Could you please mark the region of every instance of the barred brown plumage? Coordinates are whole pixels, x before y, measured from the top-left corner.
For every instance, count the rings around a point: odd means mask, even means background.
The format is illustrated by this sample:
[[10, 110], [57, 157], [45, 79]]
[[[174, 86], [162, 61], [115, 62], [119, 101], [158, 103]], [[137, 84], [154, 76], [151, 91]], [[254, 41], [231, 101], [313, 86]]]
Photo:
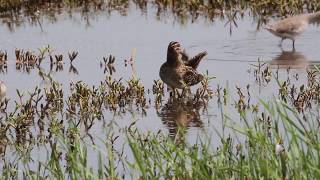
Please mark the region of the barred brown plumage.
[[187, 66], [186, 66], [187, 68], [183, 76], [183, 79], [186, 84], [186, 85], [191, 86], [192, 86], [200, 82], [201, 80], [202, 82], [203, 77], [202, 75], [197, 73], [194, 69]]
[[[203, 59], [207, 54], [207, 52], [202, 52], [197, 55], [191, 59], [187, 58], [189, 57], [183, 52], [182, 51], [179, 43], [173, 41], [169, 43], [167, 53], [167, 61], [161, 66], [159, 74], [162, 81], [172, 88], [179, 88], [181, 89], [187, 86], [192, 86], [196, 84], [197, 84], [203, 80], [203, 76], [197, 72], [196, 68], [197, 68], [202, 58]], [[186, 59], [182, 59], [186, 57], [187, 57]]]

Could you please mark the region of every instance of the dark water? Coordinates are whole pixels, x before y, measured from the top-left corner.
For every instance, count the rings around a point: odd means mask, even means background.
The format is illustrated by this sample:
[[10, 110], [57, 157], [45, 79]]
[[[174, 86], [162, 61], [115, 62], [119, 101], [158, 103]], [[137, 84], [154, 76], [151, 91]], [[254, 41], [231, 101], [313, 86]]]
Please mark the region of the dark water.
[[[30, 74], [16, 71], [15, 66], [14, 50], [17, 48], [35, 50], [48, 44], [54, 49], [53, 53], [65, 54], [74, 50], [80, 52], [73, 65], [78, 69], [79, 75], [68, 73], [69, 65], [67, 61], [64, 66], [65, 70], [61, 72], [56, 72], [52, 74], [55, 79], [64, 85], [63, 89], [67, 91], [71, 81], [75, 82], [81, 80], [90, 85], [96, 85], [106, 77], [99, 65], [102, 57], [111, 54], [116, 57], [116, 71], [113, 77], [123, 77], [128, 80], [132, 75], [132, 68], [124, 66], [124, 60], [131, 58], [131, 53], [135, 48], [136, 52], [135, 66], [137, 75], [146, 88], [151, 89], [154, 80], [159, 78], [159, 68], [165, 60], [167, 46], [170, 41], [179, 41], [191, 56], [206, 49], [208, 55], [199, 66], [199, 73], [208, 71], [210, 76], [217, 77], [209, 83], [212, 89], [216, 89], [218, 85], [228, 88], [231, 96], [228, 100], [230, 105], [222, 107], [217, 103], [217, 98], [213, 98], [205, 110], [197, 105], [192, 108], [170, 103], [158, 110], [151, 106], [147, 111], [147, 116], [131, 113], [121, 116], [115, 116], [111, 113], [106, 114], [105, 122], [113, 121], [121, 127], [129, 126], [133, 121], [137, 121], [137, 127], [143, 131], [152, 131], [156, 132], [161, 129], [173, 136], [177, 134], [177, 126], [181, 125], [187, 128], [187, 141], [194, 142], [199, 134], [210, 136], [213, 142], [221, 142], [217, 132], [227, 137], [231, 132], [224, 130], [224, 123], [221, 117], [221, 109], [228, 114], [235, 121], [239, 121], [239, 115], [232, 105], [237, 98], [236, 91], [236, 85], [244, 90], [249, 83], [253, 104], [262, 99], [268, 99], [278, 92], [278, 86], [275, 81], [265, 86], [257, 84], [253, 75], [253, 65], [257, 64], [258, 59], [269, 64], [275, 69], [280, 68], [280, 79], [292, 78], [294, 74], [299, 74], [298, 84], [306, 83], [305, 68], [310, 67], [320, 62], [318, 47], [320, 36], [320, 29], [311, 25], [306, 32], [296, 41], [296, 52], [291, 51], [291, 41], [284, 41], [283, 51], [278, 45], [280, 39], [264, 30], [256, 30], [256, 24], [251, 17], [246, 17], [237, 21], [238, 27], [233, 27], [230, 35], [229, 25], [225, 26], [226, 21], [216, 21], [210, 24], [204, 20], [182, 25], [169, 18], [161, 21], [156, 20], [153, 13], [143, 14], [139, 11], [131, 10], [126, 17], [114, 12], [110, 17], [102, 14], [91, 20], [87, 26], [80, 14], [76, 14], [70, 19], [67, 14], [60, 14], [57, 21], [53, 23], [45, 18], [40, 18], [40, 25], [25, 23], [11, 32], [4, 24], [0, 28], [0, 49], [8, 51], [9, 55], [8, 72], [0, 75], [0, 80], [4, 81], [8, 89], [7, 98], [13, 100], [17, 99], [16, 90], [31, 91], [37, 86], [45, 87], [47, 84], [38, 75], [37, 70], [32, 70]], [[98, 123], [93, 126], [91, 133], [97, 139], [104, 139], [106, 131]], [[287, 67], [292, 67], [290, 75], [286, 72]], [[48, 66], [49, 61], [43, 62], [44, 66]], [[13, 108], [13, 103], [8, 106]]]

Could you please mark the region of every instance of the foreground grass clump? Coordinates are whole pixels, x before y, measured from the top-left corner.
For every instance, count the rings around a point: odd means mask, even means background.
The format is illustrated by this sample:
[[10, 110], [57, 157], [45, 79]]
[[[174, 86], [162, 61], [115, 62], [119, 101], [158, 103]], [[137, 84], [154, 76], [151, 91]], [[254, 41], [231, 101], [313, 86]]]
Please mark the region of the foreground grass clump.
[[242, 127], [234, 126], [229, 127], [234, 130], [235, 137], [243, 137], [244, 142], [236, 142], [233, 137], [221, 138], [221, 145], [215, 148], [208, 140], [199, 139], [197, 144], [193, 145], [186, 143], [176, 142], [163, 136], [154, 134], [142, 135], [135, 131], [129, 133], [128, 140], [135, 159], [133, 166], [140, 175], [146, 179], [153, 177], [160, 177], [176, 179], [182, 177], [188, 179], [247, 179], [316, 179], [320, 178], [319, 163], [319, 155], [320, 149], [318, 123], [315, 119], [309, 119], [309, 122], [303, 122], [296, 111], [285, 103], [281, 101], [274, 101], [267, 104], [263, 102], [265, 110], [264, 114], [268, 114], [271, 119], [269, 124], [258, 116], [255, 117], [252, 122], [242, 119], [247, 122]]
[[[241, 113], [243, 122], [241, 126], [230, 120], [225, 120], [226, 126], [235, 135], [220, 135], [220, 142], [214, 142], [206, 136], [199, 136], [196, 144], [190, 144], [182, 138], [185, 134], [179, 133], [179, 137], [173, 138], [162, 132], [154, 133], [150, 132], [142, 133], [133, 124], [126, 128], [120, 129], [113, 125], [108, 125], [107, 136], [103, 141], [103, 146], [94, 145], [82, 139], [78, 128], [72, 122], [65, 133], [52, 129], [53, 136], [49, 143], [50, 147], [47, 151], [47, 160], [36, 162], [28, 160], [28, 153], [21, 150], [20, 158], [3, 162], [1, 178], [18, 177], [32, 178], [79, 179], [100, 179], [104, 178], [115, 179], [121, 178], [142, 179], [158, 178], [173, 179], [259, 179], [320, 179], [319, 163], [320, 159], [319, 126], [316, 115], [309, 114], [308, 121], [302, 120], [297, 110], [281, 100], [274, 100], [268, 103], [260, 102], [264, 109], [263, 113], [248, 119], [245, 112]], [[30, 166], [30, 163], [38, 165], [36, 167]]]

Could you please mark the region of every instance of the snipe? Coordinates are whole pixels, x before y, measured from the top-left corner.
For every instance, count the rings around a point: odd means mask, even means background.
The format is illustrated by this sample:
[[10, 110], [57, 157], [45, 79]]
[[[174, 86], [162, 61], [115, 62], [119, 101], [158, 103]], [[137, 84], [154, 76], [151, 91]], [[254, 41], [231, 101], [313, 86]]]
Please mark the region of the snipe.
[[295, 41], [298, 36], [305, 31], [309, 24], [312, 23], [319, 23], [320, 21], [320, 12], [315, 12], [317, 13], [302, 14], [286, 18], [279, 21], [273, 24], [269, 25], [264, 29], [266, 29], [273, 34], [281, 38], [280, 47], [282, 44], [283, 40], [288, 39], [292, 39], [292, 45], [294, 50], [295, 46]]
[[199, 83], [203, 78], [203, 76], [197, 72], [197, 68], [200, 62], [203, 58], [203, 57], [207, 55], [207, 52], [202, 52], [190, 59], [189, 58], [181, 49], [180, 44], [177, 42], [173, 42], [173, 41], [169, 43], [167, 53], [167, 61], [161, 66], [159, 74], [163, 82], [173, 89], [177, 88], [182, 89], [186, 87], [192, 86]]

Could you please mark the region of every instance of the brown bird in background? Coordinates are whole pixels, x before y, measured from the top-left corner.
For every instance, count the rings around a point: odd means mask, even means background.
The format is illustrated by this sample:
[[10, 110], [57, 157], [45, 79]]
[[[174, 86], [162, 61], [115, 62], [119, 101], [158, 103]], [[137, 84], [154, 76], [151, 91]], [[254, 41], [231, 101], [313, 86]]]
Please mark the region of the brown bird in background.
[[266, 29], [273, 34], [281, 38], [280, 47], [282, 44], [283, 40], [288, 39], [292, 39], [292, 45], [294, 50], [295, 46], [295, 41], [298, 36], [305, 31], [309, 24], [319, 23], [320, 21], [320, 12], [315, 12], [317, 13], [302, 14], [286, 18], [279, 21], [273, 24], [269, 25], [264, 29]]
[[186, 87], [192, 86], [199, 83], [203, 78], [203, 76], [197, 72], [197, 68], [200, 62], [203, 58], [203, 57], [207, 55], [207, 52], [202, 52], [190, 59], [189, 58], [186, 53], [184, 53], [181, 49], [180, 44], [177, 42], [173, 41], [169, 43], [167, 53], [167, 59], [165, 63], [161, 66], [159, 74], [162, 81], [167, 84], [167, 85], [173, 89], [177, 88], [182, 89]]

